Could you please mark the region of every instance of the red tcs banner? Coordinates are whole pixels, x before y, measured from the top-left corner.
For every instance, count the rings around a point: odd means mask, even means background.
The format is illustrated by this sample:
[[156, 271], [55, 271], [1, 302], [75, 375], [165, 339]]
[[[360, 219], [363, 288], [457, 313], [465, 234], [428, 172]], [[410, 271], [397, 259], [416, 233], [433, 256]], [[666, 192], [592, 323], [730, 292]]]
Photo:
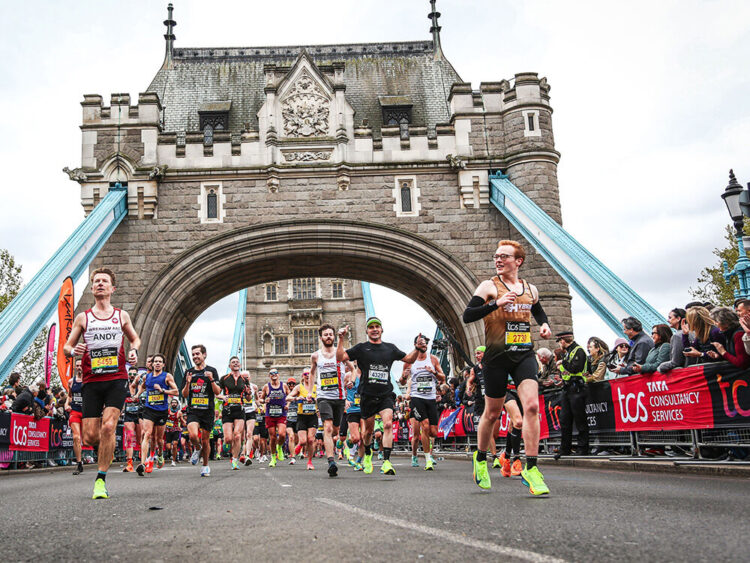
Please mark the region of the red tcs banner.
[[10, 450], [23, 451], [34, 451], [41, 452], [48, 451], [50, 438], [50, 418], [44, 418], [37, 420], [33, 416], [13, 413], [11, 418], [10, 435]]
[[610, 380], [615, 417], [615, 427], [617, 431], [637, 431], [675, 429], [695, 429], [712, 428], [714, 424], [712, 402], [707, 381], [703, 373], [703, 365], [662, 374], [657, 373]]

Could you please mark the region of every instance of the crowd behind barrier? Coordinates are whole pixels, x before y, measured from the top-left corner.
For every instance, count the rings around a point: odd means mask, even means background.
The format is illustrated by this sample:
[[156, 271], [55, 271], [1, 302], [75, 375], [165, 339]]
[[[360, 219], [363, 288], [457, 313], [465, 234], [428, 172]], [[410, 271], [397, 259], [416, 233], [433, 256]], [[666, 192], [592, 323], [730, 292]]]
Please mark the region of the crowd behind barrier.
[[[573, 354], [583, 353], [570, 332], [557, 339], [559, 347], [553, 351], [542, 347], [537, 352], [542, 450], [549, 454], [559, 450], [565, 389], [574, 381], [585, 397], [585, 421], [594, 453], [667, 455], [677, 453], [694, 457], [727, 457], [743, 459], [750, 457], [750, 300], [739, 299], [733, 309], [695, 302], [669, 312], [668, 323], [652, 327], [650, 338], [636, 318], [622, 319], [624, 338], [616, 339], [611, 349], [601, 338], [591, 337], [586, 343], [584, 371], [572, 374], [568, 372]], [[20, 374], [13, 373], [0, 398], [0, 468], [67, 463], [72, 457], [72, 435], [68, 424], [67, 391], [58, 387], [48, 390], [41, 377], [28, 386], [20, 385]], [[476, 446], [476, 431], [484, 402], [482, 387], [466, 369], [439, 387], [437, 399], [440, 418], [436, 449], [466, 451]], [[411, 437], [410, 406], [403, 396], [399, 396], [394, 413], [395, 448], [408, 449]], [[508, 432], [508, 418], [503, 412], [497, 439], [502, 440]], [[122, 424], [117, 432], [117, 458], [122, 458]], [[85, 450], [84, 456], [93, 461], [94, 452]], [[574, 437], [582, 429], [576, 427]]]

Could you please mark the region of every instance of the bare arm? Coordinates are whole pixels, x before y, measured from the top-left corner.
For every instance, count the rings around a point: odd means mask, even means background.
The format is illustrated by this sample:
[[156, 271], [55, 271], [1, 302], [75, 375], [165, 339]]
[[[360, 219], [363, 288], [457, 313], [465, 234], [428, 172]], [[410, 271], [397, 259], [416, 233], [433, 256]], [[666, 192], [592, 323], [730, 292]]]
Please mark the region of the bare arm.
[[133, 326], [129, 314], [125, 311], [121, 311], [122, 328], [123, 332], [129, 341], [130, 343], [130, 349], [128, 357], [129, 364], [137, 364], [137, 353], [141, 345], [141, 341]]
[[317, 361], [318, 355], [316, 350], [311, 356], [310, 379], [312, 381], [316, 381], [317, 365]]
[[411, 364], [407, 364], [405, 363], [403, 367], [403, 370], [401, 375], [399, 379], [399, 384], [401, 385], [405, 385], [410, 373]]
[[182, 395], [184, 398], [188, 398], [189, 392], [189, 386], [191, 382], [192, 378], [192, 375], [189, 371], [186, 375], [185, 380], [182, 391]]
[[336, 359], [338, 362], [345, 361], [350, 361], [350, 359], [344, 348], [344, 339], [348, 332], [349, 327], [347, 326], [338, 330], [338, 339], [336, 353]]
[[169, 387], [169, 389], [165, 390], [165, 394], [175, 396], [179, 396], [179, 391], [177, 387], [173, 377], [171, 374], [167, 374], [165, 381]]
[[85, 328], [85, 313], [81, 313], [76, 316], [69, 338], [64, 346], [64, 354], [69, 357], [76, 355], [81, 355], [86, 351], [86, 347], [85, 343], [78, 343], [78, 342], [82, 335]]
[[446, 380], [445, 375], [440, 365], [439, 359], [435, 355], [431, 355], [432, 364], [435, 371], [435, 376], [439, 384], [444, 384]]

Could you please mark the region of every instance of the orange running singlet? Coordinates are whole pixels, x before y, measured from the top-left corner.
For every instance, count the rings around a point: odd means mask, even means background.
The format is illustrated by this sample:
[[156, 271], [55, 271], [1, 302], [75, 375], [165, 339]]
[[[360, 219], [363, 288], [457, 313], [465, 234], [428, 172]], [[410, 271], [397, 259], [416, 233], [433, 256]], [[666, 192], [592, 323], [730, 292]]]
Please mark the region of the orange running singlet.
[[[531, 337], [531, 308], [533, 304], [533, 298], [528, 282], [521, 280], [523, 293], [516, 298], [515, 303], [506, 305], [497, 309], [484, 318], [485, 332], [485, 349], [484, 364], [504, 354], [508, 354], [513, 359], [519, 358], [533, 349]], [[492, 280], [497, 290], [498, 299], [510, 290], [496, 275]]]

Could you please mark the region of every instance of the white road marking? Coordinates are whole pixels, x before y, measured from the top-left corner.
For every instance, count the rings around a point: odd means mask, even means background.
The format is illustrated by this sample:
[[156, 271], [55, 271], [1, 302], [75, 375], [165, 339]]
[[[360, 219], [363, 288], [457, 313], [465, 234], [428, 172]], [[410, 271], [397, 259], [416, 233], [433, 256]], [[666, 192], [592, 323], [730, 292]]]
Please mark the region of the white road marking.
[[290, 484], [281, 483], [272, 473], [271, 471], [267, 471], [263, 473], [270, 478], [276, 483], [282, 487], [292, 487], [292, 485]]
[[562, 563], [566, 560], [537, 553], [499, 545], [454, 534], [446, 530], [442, 530], [414, 523], [404, 520], [364, 510], [360, 508], [326, 498], [315, 498], [316, 501], [391, 525], [400, 527], [409, 530], [467, 546], [492, 552], [500, 555], [513, 557], [536, 563]]

